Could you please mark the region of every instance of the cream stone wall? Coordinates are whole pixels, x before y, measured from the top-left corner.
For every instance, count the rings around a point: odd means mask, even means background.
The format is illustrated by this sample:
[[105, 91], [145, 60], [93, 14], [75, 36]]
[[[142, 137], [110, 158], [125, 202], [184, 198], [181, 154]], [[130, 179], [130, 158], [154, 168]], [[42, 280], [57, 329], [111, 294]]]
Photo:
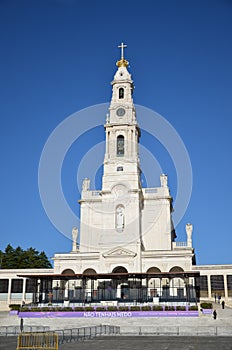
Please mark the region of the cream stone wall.
[[142, 237], [145, 250], [172, 250], [171, 231], [172, 227], [171, 220], [171, 208], [170, 201], [171, 199], [168, 188], [164, 188], [155, 188], [143, 189], [144, 202], [144, 206], [141, 212], [142, 216]]

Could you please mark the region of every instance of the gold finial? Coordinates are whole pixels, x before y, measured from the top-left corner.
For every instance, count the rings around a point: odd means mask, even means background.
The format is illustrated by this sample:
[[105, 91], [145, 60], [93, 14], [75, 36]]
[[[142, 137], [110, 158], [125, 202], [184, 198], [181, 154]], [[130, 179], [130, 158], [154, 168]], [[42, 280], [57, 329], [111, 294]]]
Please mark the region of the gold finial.
[[128, 61], [124, 59], [124, 48], [125, 48], [128, 46], [123, 43], [120, 43], [122, 44], [117, 47], [120, 48], [121, 48], [121, 58], [120, 60], [116, 62], [116, 65], [119, 67], [126, 67], [130, 64], [129, 63]]
[[130, 64], [129, 63], [127, 60], [123, 59], [122, 59], [118, 61], [117, 60], [116, 65], [119, 67], [126, 67]]

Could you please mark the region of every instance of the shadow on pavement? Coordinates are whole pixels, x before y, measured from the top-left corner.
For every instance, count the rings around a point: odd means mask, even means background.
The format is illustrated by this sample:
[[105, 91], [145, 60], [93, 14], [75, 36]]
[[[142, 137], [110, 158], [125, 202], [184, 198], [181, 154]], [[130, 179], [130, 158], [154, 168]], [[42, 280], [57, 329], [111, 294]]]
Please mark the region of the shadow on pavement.
[[[110, 337], [104, 336], [89, 340], [70, 343], [59, 345], [59, 350], [124, 350], [141, 350], [142, 347], [148, 350], [153, 350], [155, 349], [164, 350], [232, 350], [232, 337], [196, 337], [198, 336], [193, 337], [167, 336], [169, 337], [151, 336], [114, 336]], [[0, 337], [0, 350], [15, 350], [17, 345], [17, 337]]]

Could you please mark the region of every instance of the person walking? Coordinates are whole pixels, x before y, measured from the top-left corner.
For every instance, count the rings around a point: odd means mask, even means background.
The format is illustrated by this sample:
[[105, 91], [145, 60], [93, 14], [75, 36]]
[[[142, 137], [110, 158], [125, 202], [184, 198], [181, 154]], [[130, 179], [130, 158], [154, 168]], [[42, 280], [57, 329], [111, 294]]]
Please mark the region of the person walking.
[[216, 321], [217, 315], [217, 313], [215, 309], [213, 312], [213, 317]]
[[225, 307], [225, 302], [226, 301], [222, 300], [221, 305], [222, 305], [222, 309], [226, 308]]

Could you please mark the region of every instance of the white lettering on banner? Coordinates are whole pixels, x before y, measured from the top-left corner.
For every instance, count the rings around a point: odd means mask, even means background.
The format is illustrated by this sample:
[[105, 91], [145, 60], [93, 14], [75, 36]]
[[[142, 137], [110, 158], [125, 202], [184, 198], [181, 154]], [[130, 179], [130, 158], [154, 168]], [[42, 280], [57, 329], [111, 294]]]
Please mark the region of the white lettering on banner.
[[96, 317], [100, 318], [109, 317], [122, 317], [120, 318], [132, 317], [132, 313], [130, 312], [123, 312], [125, 311], [119, 312], [107, 312], [109, 311], [103, 312], [98, 312], [92, 311], [94, 312], [88, 311], [90, 312], [84, 312], [83, 315], [85, 317], [92, 317], [92, 318]]

